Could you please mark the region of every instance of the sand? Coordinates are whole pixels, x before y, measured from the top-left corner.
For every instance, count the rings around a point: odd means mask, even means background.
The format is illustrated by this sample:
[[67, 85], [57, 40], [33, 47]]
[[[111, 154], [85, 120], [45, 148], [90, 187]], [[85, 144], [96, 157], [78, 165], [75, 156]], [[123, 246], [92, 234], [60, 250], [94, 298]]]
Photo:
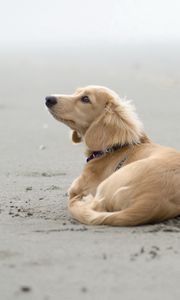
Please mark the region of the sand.
[[156, 45], [107, 47], [101, 46], [91, 47], [67, 47], [55, 49], [30, 49], [2, 51], [0, 57], [0, 74], [1, 78], [0, 101], [0, 256], [0, 299], [66, 300], [73, 299], [144, 299], [149, 300], [164, 299], [178, 299], [180, 295], [179, 283], [180, 273], [179, 263], [180, 255], [180, 218], [160, 224], [129, 228], [116, 228], [101, 226], [85, 226], [73, 220], [67, 212], [67, 190], [74, 178], [80, 173], [85, 161], [82, 145], [75, 146], [71, 144], [68, 129], [51, 118], [44, 106], [44, 97], [51, 93], [71, 93], [76, 87], [88, 84], [102, 84], [116, 90], [123, 97], [133, 98], [146, 130], [152, 139], [159, 143], [180, 149], [179, 128], [180, 100], [179, 45]]

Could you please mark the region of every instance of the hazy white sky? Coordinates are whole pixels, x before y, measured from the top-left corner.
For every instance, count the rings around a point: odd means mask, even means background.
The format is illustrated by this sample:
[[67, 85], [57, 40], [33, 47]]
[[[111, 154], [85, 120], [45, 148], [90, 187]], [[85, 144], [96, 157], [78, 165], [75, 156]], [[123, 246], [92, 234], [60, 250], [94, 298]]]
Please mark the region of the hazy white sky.
[[60, 44], [66, 41], [99, 40], [112, 40], [118, 42], [141, 40], [160, 40], [165, 41], [169, 39], [180, 40], [180, 0], [4, 0], [0, 0], [0, 45], [42, 43], [56, 42]]

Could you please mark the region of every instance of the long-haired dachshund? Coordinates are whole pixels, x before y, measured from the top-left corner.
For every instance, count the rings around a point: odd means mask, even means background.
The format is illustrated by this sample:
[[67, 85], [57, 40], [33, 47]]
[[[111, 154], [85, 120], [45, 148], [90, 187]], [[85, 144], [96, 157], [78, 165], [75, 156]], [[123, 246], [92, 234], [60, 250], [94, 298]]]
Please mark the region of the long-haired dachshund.
[[72, 129], [72, 139], [74, 143], [84, 142], [86, 149], [87, 161], [82, 173], [72, 184], [69, 190], [69, 202], [68, 206], [71, 214], [76, 220], [86, 224], [104, 224], [118, 226], [128, 226], [144, 224], [162, 221], [180, 215], [180, 152], [173, 149], [154, 144], [147, 136], [144, 131], [141, 123], [135, 113], [132, 104], [122, 101], [116, 93], [105, 87], [93, 86], [77, 89], [75, 93], [71, 95], [56, 95], [46, 97], [46, 105], [53, 116], [59, 121], [64, 123]]

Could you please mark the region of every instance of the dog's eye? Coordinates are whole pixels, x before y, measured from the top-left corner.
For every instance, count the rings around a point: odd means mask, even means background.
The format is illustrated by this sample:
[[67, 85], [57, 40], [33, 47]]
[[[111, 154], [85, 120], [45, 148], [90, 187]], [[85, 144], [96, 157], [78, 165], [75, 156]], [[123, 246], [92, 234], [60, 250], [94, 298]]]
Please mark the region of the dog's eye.
[[81, 98], [81, 102], [86, 103], [90, 103], [90, 100], [88, 96], [82, 96]]

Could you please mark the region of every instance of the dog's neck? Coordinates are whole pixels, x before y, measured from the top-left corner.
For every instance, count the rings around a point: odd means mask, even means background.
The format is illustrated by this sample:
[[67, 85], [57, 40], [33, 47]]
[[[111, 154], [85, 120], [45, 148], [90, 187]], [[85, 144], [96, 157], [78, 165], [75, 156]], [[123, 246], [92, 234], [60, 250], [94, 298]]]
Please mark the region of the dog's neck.
[[108, 147], [104, 150], [95, 151], [88, 149], [86, 151], [87, 158], [86, 160], [87, 164], [88, 162], [97, 158], [103, 157], [108, 154], [123, 150], [126, 148], [127, 149], [134, 147], [141, 144], [148, 143], [150, 142], [150, 140], [145, 133], [141, 138], [139, 142], [140, 143], [132, 144], [122, 144], [124, 145], [118, 144], [114, 145], [110, 147]]
[[95, 151], [94, 151], [87, 157], [86, 162], [88, 162], [96, 158], [98, 158], [105, 155], [109, 153], [112, 153], [117, 151], [121, 149], [130, 146], [126, 144], [125, 145], [121, 145], [117, 144], [118, 145], [115, 145], [111, 147], [106, 148], [105, 150]]

